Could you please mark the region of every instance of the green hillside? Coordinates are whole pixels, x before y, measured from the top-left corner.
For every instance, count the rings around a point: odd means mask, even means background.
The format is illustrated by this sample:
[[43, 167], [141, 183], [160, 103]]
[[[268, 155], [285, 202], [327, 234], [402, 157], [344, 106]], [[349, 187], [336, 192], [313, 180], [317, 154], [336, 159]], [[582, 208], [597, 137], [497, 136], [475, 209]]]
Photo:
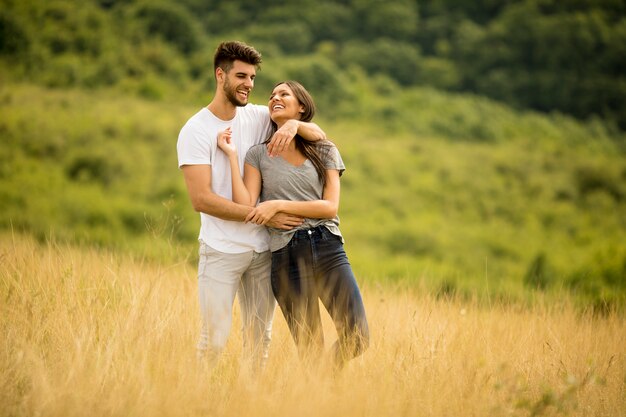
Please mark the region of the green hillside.
[[[620, 55], [624, 10], [610, 2], [571, 2], [561, 7], [550, 1], [504, 2], [500, 8], [488, 7], [491, 2], [476, 2], [476, 9], [458, 7], [451, 2], [380, 2], [377, 17], [369, 14], [370, 1], [324, 2], [296, 16], [286, 2], [269, 2], [263, 11], [249, 1], [223, 2], [185, 0], [180, 2], [0, 0], [0, 234], [27, 233], [40, 238], [107, 247], [148, 259], [194, 263], [199, 216], [192, 211], [176, 161], [175, 139], [187, 118], [209, 101], [213, 86], [210, 60], [216, 42], [227, 37], [247, 40], [261, 49], [265, 56], [252, 101], [264, 104], [273, 83], [289, 77], [302, 81], [313, 94], [320, 108], [318, 122], [338, 145], [348, 169], [342, 179], [341, 222], [350, 259], [360, 279], [378, 283], [403, 281], [446, 295], [526, 300], [543, 291], [550, 296], [571, 293], [582, 303], [603, 309], [626, 305], [626, 143], [621, 124], [623, 75], [614, 72], [613, 60]], [[501, 24], [523, 14], [521, 3], [555, 23], [558, 16], [604, 29], [604, 63], [581, 75], [594, 90], [577, 90], [564, 102], [581, 104], [575, 111], [558, 103], [564, 96], [557, 82], [562, 57], [554, 60], [552, 70], [526, 67], [527, 84], [514, 86], [517, 92], [528, 91], [524, 101], [510, 91], [492, 94], [476, 86], [521, 81], [511, 70], [522, 67], [513, 58], [534, 44], [520, 43], [508, 64], [490, 73], [477, 57], [474, 67], [446, 48], [469, 53], [472, 45], [458, 41], [459, 27], [481, 33], [477, 48], [493, 36], [508, 39]], [[393, 30], [381, 27], [378, 17], [403, 16]], [[554, 97], [552, 104], [533, 102], [538, 97]], [[332, 7], [335, 14], [323, 14], [321, 6]], [[489, 75], [478, 84], [476, 71]], [[408, 56], [417, 67], [406, 67]], [[545, 21], [546, 36], [553, 34]]]
[[[450, 96], [430, 90], [417, 89], [403, 94], [403, 100], [421, 103], [415, 113], [392, 123], [380, 114], [361, 121], [318, 120], [340, 148], [348, 169], [342, 180], [343, 189], [340, 214], [350, 256], [359, 277], [370, 280], [405, 280], [446, 292], [490, 294], [515, 298], [523, 297], [524, 288], [576, 291], [593, 299], [623, 302], [626, 270], [625, 207], [626, 166], [622, 148], [602, 134], [601, 125], [585, 126], [567, 118], [518, 113], [480, 98]], [[114, 94], [48, 90], [30, 85], [2, 87], [0, 128], [2, 132], [0, 191], [1, 228], [48, 237], [116, 248], [151, 258], [195, 261], [194, 254], [199, 218], [191, 209], [176, 162], [175, 145], [178, 129], [197, 108], [185, 103], [148, 101]], [[493, 119], [488, 129], [509, 133], [490, 140], [473, 137], [479, 119]], [[445, 125], [458, 130], [448, 137], [440, 133]], [[412, 124], [422, 126], [421, 131], [413, 132]], [[459, 126], [459, 118], [465, 119], [466, 127]]]

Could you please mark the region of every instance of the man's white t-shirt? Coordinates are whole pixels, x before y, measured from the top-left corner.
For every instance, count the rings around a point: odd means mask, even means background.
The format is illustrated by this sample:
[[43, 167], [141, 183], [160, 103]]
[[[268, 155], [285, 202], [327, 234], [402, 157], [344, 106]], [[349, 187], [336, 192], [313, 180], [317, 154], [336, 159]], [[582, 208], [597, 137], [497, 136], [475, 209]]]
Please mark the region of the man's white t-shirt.
[[[231, 120], [225, 121], [218, 118], [205, 107], [189, 119], [180, 132], [177, 143], [178, 161], [179, 167], [186, 165], [210, 165], [212, 174], [212, 191], [220, 196], [232, 201], [232, 186], [230, 164], [228, 158], [217, 146], [217, 133], [231, 126], [232, 139], [237, 148], [240, 168], [243, 171], [245, 157], [249, 148], [266, 140], [271, 132], [271, 126], [268, 107], [259, 105], [249, 104], [236, 109], [236, 116]], [[252, 250], [262, 252], [269, 249], [269, 237], [265, 227], [250, 223], [225, 220], [200, 212], [201, 224], [199, 239], [214, 249], [226, 253], [241, 253]]]

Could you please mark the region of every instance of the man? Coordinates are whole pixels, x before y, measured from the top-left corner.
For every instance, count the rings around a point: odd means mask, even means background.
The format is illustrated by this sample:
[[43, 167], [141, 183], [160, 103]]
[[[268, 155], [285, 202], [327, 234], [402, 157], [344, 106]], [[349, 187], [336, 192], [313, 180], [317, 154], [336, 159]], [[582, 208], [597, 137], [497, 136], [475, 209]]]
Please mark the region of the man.
[[[252, 47], [236, 40], [219, 44], [214, 56], [215, 94], [210, 103], [189, 119], [180, 132], [177, 145], [179, 166], [182, 170], [193, 208], [200, 213], [201, 218], [198, 281], [198, 288], [202, 325], [198, 348], [199, 357], [203, 358], [208, 353], [213, 361], [224, 348], [231, 328], [234, 297], [239, 294], [243, 328], [244, 349], [260, 367], [267, 361], [275, 304], [270, 281], [270, 257], [268, 235], [264, 227], [243, 221], [252, 208], [233, 203], [229, 160], [217, 147], [217, 133], [230, 127], [233, 141], [239, 150], [240, 166], [244, 167], [244, 158], [249, 148], [266, 140], [272, 132], [268, 107], [248, 103], [250, 93], [253, 88], [257, 70], [261, 62], [261, 55]], [[273, 135], [268, 151], [273, 155], [279, 154], [297, 134], [309, 140], [319, 140], [325, 137], [324, 132], [315, 124], [292, 120]], [[302, 219], [279, 212], [272, 220], [270, 226], [288, 230], [300, 224]]]

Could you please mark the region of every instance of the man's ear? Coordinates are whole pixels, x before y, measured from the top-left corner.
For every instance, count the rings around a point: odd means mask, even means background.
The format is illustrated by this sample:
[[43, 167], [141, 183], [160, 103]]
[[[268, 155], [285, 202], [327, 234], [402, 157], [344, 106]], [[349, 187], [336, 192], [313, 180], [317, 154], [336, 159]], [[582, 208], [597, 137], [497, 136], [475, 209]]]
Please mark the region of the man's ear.
[[223, 81], [226, 74], [222, 68], [218, 67], [217, 67], [215, 71], [215, 75], [216, 79], [218, 82]]

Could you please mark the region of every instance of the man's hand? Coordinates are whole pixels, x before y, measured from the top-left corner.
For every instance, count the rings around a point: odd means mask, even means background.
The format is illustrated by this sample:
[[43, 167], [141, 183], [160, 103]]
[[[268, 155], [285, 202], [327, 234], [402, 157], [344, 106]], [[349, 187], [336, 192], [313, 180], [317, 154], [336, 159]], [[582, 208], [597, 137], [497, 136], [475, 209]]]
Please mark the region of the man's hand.
[[274, 215], [266, 224], [266, 226], [279, 229], [286, 230], [290, 230], [296, 227], [301, 225], [305, 220], [301, 217], [292, 215], [281, 212]]
[[270, 156], [275, 156], [279, 155], [282, 151], [286, 149], [289, 144], [298, 132], [299, 120], [291, 119], [284, 123], [282, 127], [277, 130], [272, 137], [268, 146], [268, 152]]

